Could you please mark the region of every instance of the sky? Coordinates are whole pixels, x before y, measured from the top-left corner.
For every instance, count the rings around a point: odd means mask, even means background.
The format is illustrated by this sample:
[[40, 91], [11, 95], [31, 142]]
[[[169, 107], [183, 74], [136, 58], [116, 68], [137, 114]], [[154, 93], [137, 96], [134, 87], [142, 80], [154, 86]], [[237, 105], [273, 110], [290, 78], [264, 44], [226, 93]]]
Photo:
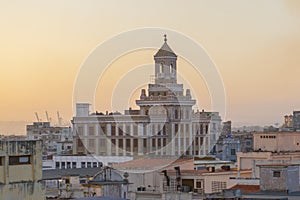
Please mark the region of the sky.
[[[238, 0], [218, 1], [194, 1], [160, 0], [144, 1], [133, 0], [123, 1], [80, 0], [35, 1], [0, 0], [0, 25], [1, 29], [0, 46], [0, 121], [34, 121], [36, 111], [44, 121], [47, 110], [51, 118], [55, 119], [58, 110], [66, 123], [72, 119], [72, 100], [75, 80], [82, 64], [89, 55], [97, 46], [115, 35], [138, 28], [149, 27], [159, 27], [179, 32], [194, 40], [202, 46], [215, 64], [222, 78], [226, 94], [226, 116], [222, 116], [224, 120], [232, 120], [235, 125], [270, 125], [283, 122], [283, 115], [292, 113], [293, 110], [300, 110], [300, 55], [300, 2], [296, 0], [277, 1], [271, 0], [260, 0], [242, 1]], [[110, 68], [111, 72], [106, 74], [107, 82], [100, 81], [99, 85], [104, 84], [105, 89], [97, 90], [95, 108], [100, 111], [127, 109], [119, 105], [111, 105], [110, 94], [116, 83], [108, 80], [119, 80], [118, 72], [145, 63], [153, 63], [153, 56], [156, 50], [141, 50], [121, 57], [112, 63]], [[210, 98], [204, 80], [193, 78], [190, 72], [190, 81], [199, 81], [199, 88], [195, 88], [193, 95], [198, 101], [197, 108], [201, 109], [210, 110]], [[134, 107], [133, 99], [139, 96], [139, 91], [144, 85], [133, 90], [127, 105]], [[189, 73], [179, 66], [188, 66], [190, 64], [179, 58], [178, 63], [179, 71]], [[167, 38], [171, 47], [177, 42]], [[157, 47], [162, 46], [163, 36]]]

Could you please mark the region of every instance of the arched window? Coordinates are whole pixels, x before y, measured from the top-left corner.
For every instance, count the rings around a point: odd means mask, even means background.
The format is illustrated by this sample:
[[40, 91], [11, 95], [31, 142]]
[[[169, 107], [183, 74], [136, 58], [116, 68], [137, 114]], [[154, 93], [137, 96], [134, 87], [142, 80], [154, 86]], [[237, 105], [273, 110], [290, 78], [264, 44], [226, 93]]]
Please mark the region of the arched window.
[[173, 63], [172, 65], [171, 63], [170, 68], [170, 72], [171, 74], [174, 73]]
[[162, 73], [163, 73], [163, 63], [161, 63], [160, 66], [159, 72]]
[[178, 110], [176, 108], [175, 113], [175, 119], [178, 119]]

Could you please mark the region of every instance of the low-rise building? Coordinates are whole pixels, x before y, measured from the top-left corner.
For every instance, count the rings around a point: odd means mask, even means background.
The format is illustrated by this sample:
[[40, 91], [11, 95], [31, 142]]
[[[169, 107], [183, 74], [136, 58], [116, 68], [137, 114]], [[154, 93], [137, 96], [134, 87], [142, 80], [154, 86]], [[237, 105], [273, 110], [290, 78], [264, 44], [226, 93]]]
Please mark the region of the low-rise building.
[[293, 192], [299, 192], [299, 166], [290, 164], [261, 164], [263, 165], [258, 165], [260, 169], [260, 190], [266, 192], [264, 191], [292, 193]]
[[73, 134], [71, 128], [72, 127], [51, 126], [50, 122], [33, 122], [32, 126], [31, 124], [26, 126], [27, 134], [27, 138], [31, 140], [35, 139], [38, 140], [42, 140], [43, 145], [43, 149], [42, 151], [43, 155], [60, 154], [72, 153], [73, 139]]
[[119, 164], [114, 166], [118, 171], [127, 172], [129, 175], [129, 182], [133, 184], [129, 184], [130, 198], [133, 199], [168, 199], [172, 198], [174, 199], [178, 198], [193, 199], [202, 199], [205, 194], [211, 194], [216, 192], [220, 192], [224, 189], [231, 187], [229, 178], [241, 176], [239, 177], [250, 178], [251, 176], [251, 170], [244, 170], [239, 172], [233, 168], [234, 164], [232, 162], [215, 160], [211, 158], [190, 159], [186, 158], [177, 159], [155, 158], [143, 158]]
[[45, 196], [48, 198], [77, 198], [89, 196], [92, 196], [93, 193], [97, 194], [97, 191], [98, 190], [90, 190], [82, 185], [88, 183], [89, 179], [93, 177], [101, 171], [100, 166], [95, 168], [79, 169], [58, 169], [44, 170], [42, 175], [43, 183], [46, 189]]
[[253, 151], [253, 136], [252, 132], [232, 132], [234, 133], [229, 133], [225, 135], [224, 134], [220, 136], [218, 142], [216, 143], [216, 147], [215, 151], [216, 157], [222, 160], [234, 161], [235, 163], [237, 160], [237, 152], [249, 152]]
[[114, 169], [110, 167], [103, 167], [100, 172], [96, 174], [93, 178], [89, 180], [85, 186], [86, 187], [90, 189], [98, 189], [98, 193], [100, 193], [101, 194], [96, 196], [107, 196], [117, 198], [122, 198], [127, 199], [128, 197], [129, 182], [127, 178], [128, 178], [129, 175], [126, 171], [122, 176], [121, 173]]
[[0, 199], [7, 200], [15, 199], [34, 200], [40, 200], [44, 199], [44, 192], [43, 187], [41, 183], [42, 177], [42, 142], [35, 140], [2, 140], [0, 143]]
[[43, 160], [43, 170], [56, 169], [63, 169], [84, 168], [92, 168], [96, 167], [109, 166], [115, 164], [129, 161], [133, 160], [133, 157], [129, 156], [101, 156], [90, 154], [85, 155], [79, 154], [81, 155], [60, 155], [46, 156], [48, 157]]
[[300, 151], [300, 132], [255, 132], [257, 133], [253, 133], [254, 141], [254, 151], [279, 152], [293, 152]]

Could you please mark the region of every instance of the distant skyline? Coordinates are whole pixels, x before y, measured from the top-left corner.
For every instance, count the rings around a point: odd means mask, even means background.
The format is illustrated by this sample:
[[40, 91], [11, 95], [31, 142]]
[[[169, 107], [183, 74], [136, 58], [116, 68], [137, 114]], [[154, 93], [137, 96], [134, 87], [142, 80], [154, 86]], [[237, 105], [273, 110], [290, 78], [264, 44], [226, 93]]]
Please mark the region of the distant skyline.
[[[283, 122], [283, 115], [291, 114], [293, 110], [300, 110], [300, 2], [296, 0], [275, 1], [271, 0], [262, 1], [258, 0], [248, 1], [231, 0], [227, 1], [160, 1], [156, 0], [148, 1], [92, 1], [1, 1], [0, 6], [0, 24], [1, 28], [0, 47], [0, 64], [1, 68], [0, 79], [0, 121], [35, 121], [34, 113], [38, 112], [41, 118], [45, 120], [45, 110], [49, 113], [52, 118], [56, 120], [56, 114], [58, 110], [65, 121], [70, 121], [72, 117], [72, 96], [74, 82], [81, 65], [95, 47], [111, 37], [122, 32], [144, 27], [160, 27], [177, 31], [191, 38], [202, 45], [216, 65], [223, 79], [227, 99], [227, 111], [226, 120], [232, 120], [234, 125], [272, 125]], [[154, 50], [147, 50], [137, 52], [121, 57], [111, 65], [111, 72], [99, 84], [104, 84], [106, 89], [101, 91], [97, 91], [96, 99], [97, 103], [96, 109], [103, 112], [114, 109], [106, 98], [114, 87], [115, 81], [119, 72], [144, 63], [154, 64], [153, 57]], [[199, 109], [210, 110], [210, 96], [203, 82], [194, 94], [197, 99]], [[178, 66], [182, 73], [193, 75], [190, 71], [184, 71], [188, 65], [184, 60], [179, 60]], [[134, 98], [139, 95], [139, 89], [133, 93], [128, 106], [132, 106]], [[170, 38], [169, 45], [177, 43]], [[117, 106], [120, 112], [129, 107], [121, 108]], [[156, 48], [160, 48], [160, 42]]]

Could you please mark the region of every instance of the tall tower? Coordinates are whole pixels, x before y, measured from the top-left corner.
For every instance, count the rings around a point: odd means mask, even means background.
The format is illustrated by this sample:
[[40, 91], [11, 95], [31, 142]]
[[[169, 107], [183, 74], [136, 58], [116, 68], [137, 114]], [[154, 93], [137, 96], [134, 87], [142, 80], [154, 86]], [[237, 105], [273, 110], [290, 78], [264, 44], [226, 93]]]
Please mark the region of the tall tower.
[[164, 38], [164, 43], [157, 53], [154, 55], [155, 65], [155, 83], [157, 84], [176, 83], [177, 83], [177, 65], [176, 67], [177, 56], [172, 50], [167, 43], [167, 36], [165, 33]]
[[[154, 56], [155, 66], [155, 84], [148, 84], [148, 96], [143, 88], [141, 92], [140, 100], [136, 100], [137, 105], [140, 106], [141, 114], [144, 115], [151, 115], [151, 113], [157, 115], [163, 115], [168, 118], [168, 122], [174, 120], [178, 121], [182, 119], [189, 119], [192, 111], [192, 107], [197, 102], [191, 98], [190, 90], [187, 88], [185, 96], [184, 93], [183, 84], [177, 84], [177, 56], [169, 46], [167, 43], [167, 37], [168, 36], [164, 35], [164, 42], [162, 46]], [[156, 107], [160, 106], [160, 110]]]

